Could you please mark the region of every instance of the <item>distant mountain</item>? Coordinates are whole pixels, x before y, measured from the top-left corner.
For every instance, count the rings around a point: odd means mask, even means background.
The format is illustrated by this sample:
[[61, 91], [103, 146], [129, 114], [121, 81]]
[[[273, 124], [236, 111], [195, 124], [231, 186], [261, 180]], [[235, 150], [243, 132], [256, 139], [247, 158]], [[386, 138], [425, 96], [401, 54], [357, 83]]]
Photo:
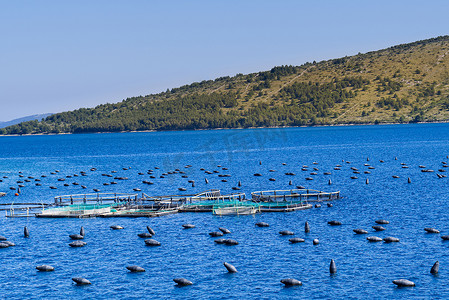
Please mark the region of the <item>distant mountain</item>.
[[93, 108], [82, 108], [49, 116], [43, 121], [30, 121], [0, 129], [0, 134], [73, 133], [160, 130], [169, 130], [295, 126], [427, 122], [449, 121], [449, 35], [395, 46], [386, 49], [318, 62], [309, 62], [299, 66], [279, 66], [267, 71], [249, 74], [240, 74], [190, 84], [155, 94], [128, 98], [118, 103], [100, 105]]
[[47, 117], [52, 115], [52, 113], [48, 113], [44, 114], [38, 114], [24, 117], [15, 119], [9, 121], [3, 122], [0, 121], [0, 128], [3, 128], [14, 125], [24, 122], [36, 120], [41, 121], [41, 119], [45, 119]]

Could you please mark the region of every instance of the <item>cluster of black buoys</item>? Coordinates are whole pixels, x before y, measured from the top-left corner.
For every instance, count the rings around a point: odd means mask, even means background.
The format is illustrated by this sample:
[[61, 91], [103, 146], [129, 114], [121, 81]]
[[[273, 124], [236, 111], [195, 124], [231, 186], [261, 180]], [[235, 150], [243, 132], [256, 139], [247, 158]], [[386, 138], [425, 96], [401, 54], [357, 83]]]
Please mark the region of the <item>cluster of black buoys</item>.
[[[12, 246], [16, 246], [14, 245], [16, 244], [10, 241], [5, 237], [0, 235], [0, 248], [7, 248]], [[26, 226], [24, 231], [28, 232], [28, 237], [29, 235], [29, 233], [27, 228]], [[27, 237], [26, 234], [25, 237]]]
[[152, 236], [156, 234], [155, 233], [153, 229], [151, 229], [148, 225], [147, 227], [147, 231], [149, 232], [145, 232], [137, 234], [139, 236], [137, 237], [144, 238], [149, 238], [154, 237]]
[[[376, 168], [368, 163], [363, 164], [368, 170], [362, 172], [365, 174], [371, 174], [369, 170], [373, 170]], [[352, 173], [357, 174], [361, 174], [361, 171], [354, 167], [350, 167]], [[425, 169], [421, 169], [421, 172], [435, 172], [431, 169], [428, 169], [421, 165], [419, 167]], [[320, 171], [315, 166], [310, 174], [311, 175], [318, 175], [317, 171]], [[303, 165], [300, 170], [305, 172], [309, 171], [309, 170], [307, 165]], [[334, 170], [342, 170], [342, 166], [338, 164], [334, 167]], [[447, 177], [446, 175], [437, 173], [437, 178], [443, 178]], [[409, 167], [405, 163], [401, 163], [401, 168], [405, 169]], [[328, 171], [324, 171], [322, 175], [331, 175], [332, 173]], [[295, 173], [291, 172], [285, 172], [285, 175], [295, 175]], [[353, 175], [349, 177], [352, 179], [358, 179], [357, 175]], [[446, 162], [442, 162], [444, 168], [449, 167]], [[392, 175], [392, 178], [396, 179], [401, 177], [398, 175]], [[312, 177], [305, 177], [305, 180], [310, 180], [308, 181], [315, 179]], [[364, 182], [369, 185], [369, 179], [367, 177]], [[447, 170], [442, 169], [438, 169], [439, 172], [444, 172]], [[262, 176], [262, 173], [256, 173], [255, 176]], [[411, 183], [411, 179], [409, 177], [406, 182]], [[345, 161], [348, 165], [352, 162], [343, 160], [344, 163]], [[270, 181], [275, 181], [275, 178], [269, 178]], [[328, 182], [329, 185], [333, 183], [330, 179]], [[384, 160], [379, 160], [380, 163], [384, 163]], [[270, 169], [269, 172], [273, 172], [276, 170]], [[283, 166], [287, 165], [286, 163], [282, 163]], [[397, 158], [394, 159], [397, 160]]]
[[[405, 279], [397, 279], [392, 281], [393, 283], [399, 287], [411, 287], [415, 286], [415, 283], [409, 280]], [[281, 284], [282, 282], [286, 287], [291, 286], [297, 286], [302, 285], [302, 282], [296, 279], [290, 278], [280, 280]], [[337, 273], [337, 267], [335, 262], [332, 258], [329, 267], [329, 273], [332, 275]], [[430, 271], [430, 273], [434, 275], [439, 273], [439, 263], [437, 260], [432, 267]]]
[[74, 240], [73, 242], [69, 243], [69, 246], [74, 247], [82, 247], [86, 245], [87, 243], [81, 240], [84, 239], [85, 233], [84, 227], [81, 227], [80, 232], [79, 234], [72, 234], [68, 236], [73, 240]]
[[[158, 177], [163, 178], [176, 174], [180, 174], [182, 178], [188, 178], [187, 173], [178, 169], [170, 170], [160, 173], [160, 176], [156, 176], [155, 170], [159, 170], [159, 167], [154, 167], [154, 169], [150, 169], [145, 172], [141, 170], [135, 173], [140, 176], [148, 174], [153, 179]], [[364, 163], [363, 167], [368, 169], [360, 170], [353, 166], [353, 162], [342, 160], [345, 163], [350, 165], [350, 172], [355, 173], [349, 177], [352, 179], [358, 179], [357, 174], [370, 174], [370, 170], [374, 170], [376, 168], [368, 163]], [[81, 171], [77, 174], [61, 175], [59, 170], [53, 170], [49, 175], [59, 175], [58, 178], [53, 177], [55, 180], [63, 182], [68, 178], [83, 176], [88, 176], [87, 172]], [[222, 171], [228, 170], [228, 168], [217, 165], [218, 170], [209, 171], [203, 168], [199, 168], [207, 175], [216, 174], [220, 177], [230, 177], [230, 174], [218, 174]], [[438, 168], [437, 179], [446, 178], [447, 176], [443, 174], [449, 166], [446, 162], [442, 161], [442, 167]], [[20, 180], [19, 188], [26, 186], [23, 183], [31, 182], [31, 179], [36, 180], [35, 185], [38, 187], [43, 186], [39, 179], [34, 179], [34, 176], [29, 176], [24, 180]], [[62, 187], [77, 186], [83, 189], [87, 189], [87, 186], [77, 181], [70, 183], [63, 183]], [[313, 176], [318, 175], [319, 168], [315, 166], [310, 174], [311, 176], [305, 177], [306, 181], [314, 180]], [[423, 165], [418, 165], [419, 168], [422, 172], [429, 173], [435, 172]], [[141, 180], [141, 184], [152, 185], [158, 182], [146, 180]], [[104, 186], [117, 185], [117, 181], [99, 183]], [[267, 181], [276, 182], [280, 178], [272, 177], [267, 177]], [[127, 180], [129, 177], [117, 176], [113, 179], [120, 180]], [[301, 170], [308, 172], [310, 168], [306, 165], [302, 165]], [[292, 164], [283, 161], [282, 166], [291, 168]], [[334, 170], [344, 170], [342, 165], [338, 164], [334, 168]], [[296, 174], [290, 170], [286, 173], [284, 170], [283, 174], [293, 176]], [[241, 183], [239, 180], [239, 185], [230, 188], [233, 190], [240, 190]], [[194, 189], [196, 184], [194, 180], [189, 180], [188, 182]], [[182, 192], [187, 191], [187, 187], [181, 186], [177, 189]], [[401, 162], [400, 167], [404, 169], [409, 168], [407, 164]], [[100, 175], [109, 178], [114, 176], [105, 172]], [[142, 191], [142, 188], [134, 186], [133, 191], [138, 192]], [[55, 190], [60, 187], [57, 185], [49, 185], [48, 187]], [[264, 172], [258, 172], [253, 174], [256, 176], [264, 176]], [[129, 172], [132, 167], [123, 167], [122, 170]], [[323, 175], [331, 175], [331, 172], [324, 170]], [[390, 174], [394, 178], [402, 178], [396, 174]], [[370, 179], [365, 177], [365, 183], [369, 185]], [[99, 193], [100, 188], [92, 188], [93, 191]], [[11, 185], [10, 189], [16, 192], [17, 188]], [[328, 185], [333, 184], [332, 180], [328, 178]], [[26, 177], [20, 171], [19, 178]], [[43, 174], [39, 176], [43, 179], [48, 176]], [[97, 171], [97, 168], [93, 167], [89, 171]], [[411, 184], [411, 179], [409, 176], [406, 181]], [[187, 165], [183, 167], [187, 169], [193, 166]], [[207, 185], [209, 182], [208, 178], [204, 178]], [[269, 172], [275, 172], [275, 169], [269, 169]], [[379, 160], [380, 163], [384, 163], [386, 160]], [[311, 164], [316, 165], [319, 163], [315, 161]], [[222, 179], [221, 182], [227, 182], [227, 179]], [[294, 185], [290, 179], [289, 185]], [[263, 166], [260, 160], [258, 165]], [[109, 173], [118, 173], [114, 170]], [[15, 195], [21, 194], [19, 190]], [[5, 179], [9, 176], [3, 176]]]
[[[382, 239], [382, 238], [374, 236], [370, 236], [366, 238], [366, 239], [371, 242], [378, 242], [383, 241], [386, 243], [400, 242], [399, 238], [393, 237], [386, 237]], [[368, 234], [368, 231], [364, 229], [360, 228], [355, 228], [357, 229], [353, 229], [353, 232], [358, 235], [367, 234]], [[338, 226], [343, 224], [339, 221], [331, 220], [333, 221], [328, 221], [328, 225], [334, 226]], [[383, 226], [379, 225], [375, 225], [371, 227], [376, 231], [382, 231], [386, 230]], [[381, 225], [389, 224], [389, 221], [382, 219], [374, 221], [377, 224], [383, 224]], [[428, 232], [436, 233], [437, 230], [436, 230], [432, 228], [426, 228], [424, 229]]]
[[15, 246], [16, 245], [12, 242], [7, 240], [7, 238], [3, 236], [0, 236], [0, 248], [7, 248], [11, 246]]
[[[76, 240], [69, 245], [73, 247], [80, 247], [87, 244], [81, 240], [85, 235], [84, 227], [81, 227], [80, 234], [69, 235], [71, 238]], [[407, 287], [416, 286], [413, 282], [406, 279], [397, 279], [392, 282], [399, 287]], [[291, 278], [287, 278], [280, 281], [286, 286], [291, 286], [302, 285], [301, 281]], [[191, 281], [184, 278], [176, 278], [172, 280], [179, 286], [185, 286], [194, 284]], [[232, 239], [222, 239], [215, 240], [216, 244], [234, 245], [238, 245], [238, 242]], [[50, 272], [55, 270], [54, 266], [44, 265], [35, 266], [37, 270], [41, 272]], [[89, 280], [79, 277], [75, 277], [71, 279], [78, 285], [87, 285], [92, 283]], [[130, 265], [125, 268], [133, 273], [145, 272], [145, 269], [136, 265]], [[7, 241], [6, 237], [0, 236], [0, 249], [15, 245]], [[332, 258], [329, 267], [329, 272], [331, 275], [337, 273], [337, 267], [335, 262]], [[237, 269], [230, 263], [224, 262], [223, 264], [229, 273], [236, 273]], [[161, 243], [153, 239], [146, 239], [145, 244], [149, 246], [160, 246]], [[439, 263], [437, 260], [432, 267], [430, 273], [436, 275], [439, 271]], [[229, 229], [223, 227], [219, 227], [219, 231], [215, 232], [222, 235], [232, 233]], [[388, 237], [383, 239], [386, 243], [393, 242], [399, 242], [399, 239], [392, 237]], [[288, 240], [293, 244], [306, 241], [301, 238], [292, 238]], [[428, 233], [439, 233], [439, 230], [429, 227], [423, 229]], [[379, 219], [375, 223], [384, 225], [389, 224], [389, 220]], [[304, 227], [305, 234], [310, 232], [310, 225], [306, 220]], [[283, 230], [278, 233], [282, 235], [293, 235], [294, 233], [287, 230]], [[269, 223], [259, 222], [255, 226], [262, 227], [269, 227]], [[183, 224], [182, 227], [186, 229], [195, 228], [194, 224]], [[368, 233], [362, 229], [354, 229], [355, 234], [363, 234]], [[29, 237], [30, 235], [28, 228], [24, 226], [24, 237]], [[155, 235], [155, 231], [151, 227], [147, 226], [148, 234]], [[368, 237], [368, 241], [382, 241], [382, 239], [375, 237]], [[123, 227], [118, 225], [111, 225], [110, 229], [123, 229]], [[329, 221], [328, 224], [341, 225], [340, 221]], [[320, 240], [314, 239], [312, 244], [318, 245]], [[443, 239], [449, 240], [449, 236], [442, 236]]]

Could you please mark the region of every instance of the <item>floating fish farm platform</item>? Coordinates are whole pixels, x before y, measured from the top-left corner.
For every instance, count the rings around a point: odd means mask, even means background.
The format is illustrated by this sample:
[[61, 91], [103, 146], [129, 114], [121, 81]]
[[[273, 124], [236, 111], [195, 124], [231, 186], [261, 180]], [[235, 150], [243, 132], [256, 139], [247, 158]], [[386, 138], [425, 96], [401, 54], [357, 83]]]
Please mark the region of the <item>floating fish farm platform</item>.
[[156, 217], [183, 212], [208, 212], [217, 215], [246, 215], [267, 212], [289, 212], [307, 209], [314, 207], [308, 202], [332, 201], [340, 198], [340, 192], [326, 192], [308, 189], [273, 190], [253, 192], [251, 199], [246, 199], [245, 193], [234, 193], [222, 195], [220, 190], [212, 189], [193, 195], [177, 195], [155, 196], [121, 193], [96, 193], [56, 196], [52, 204], [36, 203], [15, 203], [3, 204], [1, 210], [6, 211], [6, 217], [27, 217], [34, 216], [40, 218], [83, 218], [100, 217], [105, 218], [128, 217]]

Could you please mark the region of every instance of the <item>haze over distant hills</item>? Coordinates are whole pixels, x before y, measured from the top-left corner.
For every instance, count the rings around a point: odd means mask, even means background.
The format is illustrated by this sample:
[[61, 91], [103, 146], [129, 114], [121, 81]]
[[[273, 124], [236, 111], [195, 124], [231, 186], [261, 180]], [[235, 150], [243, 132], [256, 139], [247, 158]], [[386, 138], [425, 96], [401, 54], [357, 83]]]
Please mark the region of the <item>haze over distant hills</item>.
[[41, 121], [39, 120], [44, 119], [53, 114], [51, 113], [47, 113], [43, 114], [39, 114], [27, 116], [15, 119], [8, 121], [3, 121], [5, 122], [0, 121], [0, 128], [4, 128], [5, 127], [15, 125], [20, 123], [29, 121], [36, 120]]
[[319, 125], [397, 123], [449, 121], [449, 36], [442, 36], [371, 52], [319, 62], [309, 62], [299, 66], [279, 66], [266, 71], [244, 75], [240, 74], [194, 83], [169, 90], [162, 93], [129, 98], [117, 103], [100, 105], [94, 108], [85, 108], [51, 115], [43, 121], [30, 121], [0, 129], [0, 134], [67, 133], [197, 129]]

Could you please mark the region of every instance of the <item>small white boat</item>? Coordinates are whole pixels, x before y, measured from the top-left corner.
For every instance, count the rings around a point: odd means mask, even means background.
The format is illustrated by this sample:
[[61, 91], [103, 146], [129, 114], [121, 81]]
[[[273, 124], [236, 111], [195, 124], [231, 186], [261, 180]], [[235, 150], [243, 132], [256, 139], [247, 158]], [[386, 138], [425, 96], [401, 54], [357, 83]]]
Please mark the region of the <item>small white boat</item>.
[[251, 206], [227, 206], [223, 207], [213, 208], [213, 214], [220, 215], [251, 215], [256, 213], [259, 212], [259, 209], [255, 207]]

